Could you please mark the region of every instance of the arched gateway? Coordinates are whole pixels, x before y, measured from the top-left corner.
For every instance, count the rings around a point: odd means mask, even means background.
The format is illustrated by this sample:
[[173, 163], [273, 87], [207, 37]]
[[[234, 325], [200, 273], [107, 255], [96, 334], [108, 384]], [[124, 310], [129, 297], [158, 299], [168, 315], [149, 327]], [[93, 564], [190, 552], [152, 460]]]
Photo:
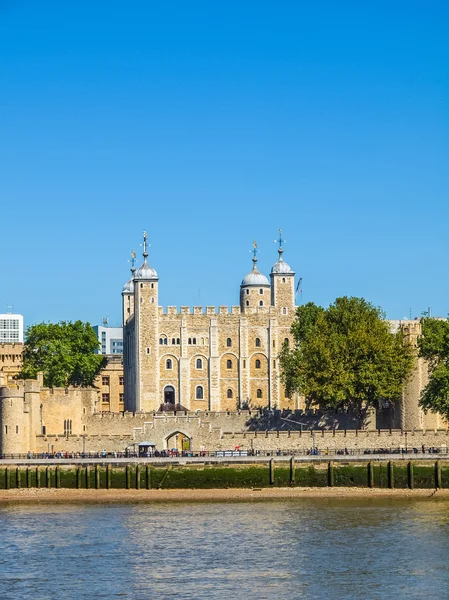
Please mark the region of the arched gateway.
[[183, 432], [177, 431], [168, 436], [165, 440], [165, 446], [167, 450], [175, 450], [179, 452], [187, 452], [191, 450], [191, 438]]

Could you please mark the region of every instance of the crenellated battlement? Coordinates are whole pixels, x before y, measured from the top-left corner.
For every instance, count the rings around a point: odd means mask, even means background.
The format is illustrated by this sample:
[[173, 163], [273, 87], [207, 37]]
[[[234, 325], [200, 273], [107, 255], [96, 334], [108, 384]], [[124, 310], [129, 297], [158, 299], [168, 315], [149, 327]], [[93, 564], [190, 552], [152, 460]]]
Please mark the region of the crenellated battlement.
[[280, 311], [280, 308], [269, 305], [270, 306], [264, 306], [246, 307], [243, 311], [239, 305], [226, 306], [222, 305], [219, 306], [204, 306], [179, 306], [181, 307], [173, 306], [158, 306], [158, 315], [161, 316], [169, 315], [174, 316], [181, 316], [188, 315], [193, 316], [198, 315], [203, 316], [234, 315], [239, 315], [244, 316], [250, 314], [279, 315]]

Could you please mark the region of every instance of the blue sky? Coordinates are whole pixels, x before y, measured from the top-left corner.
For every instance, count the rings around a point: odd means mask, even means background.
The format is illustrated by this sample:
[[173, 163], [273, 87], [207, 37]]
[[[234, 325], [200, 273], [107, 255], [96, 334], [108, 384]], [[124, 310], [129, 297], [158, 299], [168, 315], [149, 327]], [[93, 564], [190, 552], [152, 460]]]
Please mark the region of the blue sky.
[[383, 308], [391, 319], [419, 315], [431, 305], [434, 315], [449, 313], [448, 245], [449, 191], [449, 6], [447, 2], [212, 2], [92, 1], [0, 0], [0, 313], [10, 305], [25, 316], [26, 323], [82, 318], [94, 324], [107, 315], [113, 325], [121, 320], [121, 289], [129, 274], [128, 256], [132, 248], [138, 250], [144, 228], [151, 239], [150, 262], [160, 276], [160, 305], [237, 305], [240, 280], [251, 268], [250, 246], [255, 238], [260, 248], [259, 267], [266, 275], [277, 258], [275, 240], [279, 226], [285, 230], [285, 258], [303, 280], [303, 300], [327, 305], [340, 295], [362, 296]]

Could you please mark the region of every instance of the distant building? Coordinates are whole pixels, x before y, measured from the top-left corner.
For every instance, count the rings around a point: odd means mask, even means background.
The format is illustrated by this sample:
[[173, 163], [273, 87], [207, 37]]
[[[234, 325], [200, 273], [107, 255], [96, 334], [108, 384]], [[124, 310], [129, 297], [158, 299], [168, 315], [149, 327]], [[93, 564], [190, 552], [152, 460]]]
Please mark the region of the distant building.
[[110, 327], [106, 325], [101, 326], [94, 326], [93, 328], [100, 343], [100, 347], [96, 353], [106, 355], [123, 355], [123, 327]]
[[5, 314], [0, 314], [0, 344], [11, 343], [23, 343], [24, 339], [24, 331], [23, 316], [19, 314], [7, 313]]
[[6, 383], [20, 372], [22, 364], [22, 357], [24, 334], [23, 316], [18, 314], [7, 313], [5, 314], [0, 314], [0, 373], [4, 375]]

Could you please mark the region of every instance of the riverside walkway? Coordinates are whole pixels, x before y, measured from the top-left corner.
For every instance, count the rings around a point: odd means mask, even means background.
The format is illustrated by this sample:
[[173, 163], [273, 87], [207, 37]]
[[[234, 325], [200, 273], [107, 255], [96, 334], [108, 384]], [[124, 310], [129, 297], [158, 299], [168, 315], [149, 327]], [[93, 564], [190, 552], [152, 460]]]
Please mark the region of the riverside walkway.
[[316, 455], [301, 455], [285, 454], [280, 456], [268, 453], [263, 456], [187, 456], [143, 457], [67, 457], [57, 458], [53, 457], [45, 458], [5, 458], [0, 460], [0, 466], [38, 466], [61, 465], [120, 465], [152, 464], [156, 466], [173, 465], [210, 465], [239, 464], [243, 465], [254, 464], [266, 464], [271, 460], [275, 463], [289, 463], [293, 457], [295, 463], [320, 463], [332, 461], [336, 463], [360, 463], [393, 461], [397, 462], [418, 461], [434, 462], [438, 460], [449, 460], [449, 453], [394, 453], [335, 455], [320, 454]]

